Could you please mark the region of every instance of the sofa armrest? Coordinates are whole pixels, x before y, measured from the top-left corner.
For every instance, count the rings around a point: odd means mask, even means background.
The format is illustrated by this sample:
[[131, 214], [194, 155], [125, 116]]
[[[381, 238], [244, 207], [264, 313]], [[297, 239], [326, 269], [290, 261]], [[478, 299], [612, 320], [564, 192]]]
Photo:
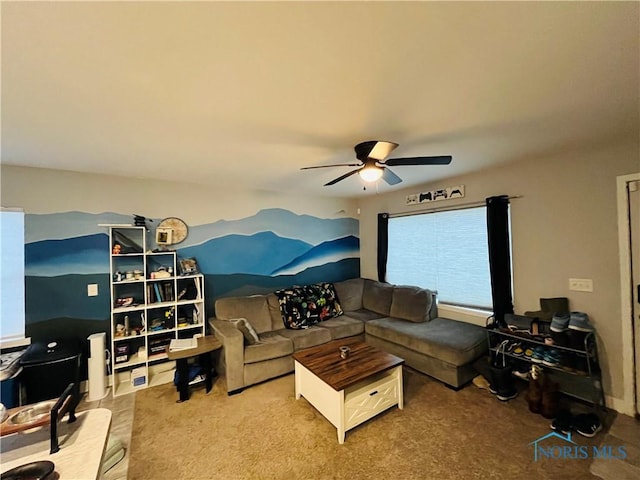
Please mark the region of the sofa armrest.
[[244, 337], [241, 331], [237, 329], [233, 322], [210, 318], [208, 322], [216, 338], [222, 342], [223, 346], [220, 360], [225, 374], [228, 392], [232, 392], [244, 387]]

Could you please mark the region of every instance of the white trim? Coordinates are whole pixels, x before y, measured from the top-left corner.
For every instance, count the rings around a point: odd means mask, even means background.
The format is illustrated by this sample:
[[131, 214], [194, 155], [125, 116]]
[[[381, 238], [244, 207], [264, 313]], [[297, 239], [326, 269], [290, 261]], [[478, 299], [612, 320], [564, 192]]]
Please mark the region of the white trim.
[[627, 199], [627, 182], [640, 180], [640, 173], [618, 176], [616, 180], [617, 185], [618, 241], [620, 262], [621, 312], [622, 358], [623, 388], [623, 396], [620, 401], [616, 400], [614, 410], [631, 416], [635, 415], [635, 390], [634, 367], [633, 323], [631, 291], [632, 291], [630, 261], [629, 230], [629, 209]]
[[0, 349], [4, 350], [5, 349], [15, 348], [25, 346], [29, 346], [31, 343], [31, 337], [24, 337], [26, 338], [12, 339], [7, 339], [0, 344]]
[[438, 316], [445, 318], [462, 321], [484, 327], [486, 323], [487, 318], [493, 314], [492, 312], [447, 304], [443, 303], [438, 303]]
[[626, 414], [632, 416], [633, 414], [627, 414], [627, 406], [625, 401], [617, 398], [612, 397], [608, 395], [605, 395], [605, 404], [608, 409], [613, 410], [619, 413]]

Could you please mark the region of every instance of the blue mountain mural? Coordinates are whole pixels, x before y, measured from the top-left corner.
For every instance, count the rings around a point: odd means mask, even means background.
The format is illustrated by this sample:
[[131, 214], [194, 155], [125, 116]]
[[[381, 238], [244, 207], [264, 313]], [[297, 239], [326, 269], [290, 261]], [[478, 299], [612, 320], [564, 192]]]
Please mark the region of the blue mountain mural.
[[[304, 214], [300, 215], [284, 209], [272, 208], [258, 211], [255, 215], [236, 220], [220, 220], [207, 224], [189, 226], [189, 235], [181, 246], [186, 247], [197, 245], [214, 238], [231, 234], [252, 235], [261, 232], [270, 231], [281, 237], [301, 240], [312, 245], [316, 245], [324, 241], [352, 235], [357, 237], [359, 233], [359, 223], [357, 219], [347, 218], [324, 219]], [[26, 214], [25, 219], [25, 242], [30, 243], [45, 240], [71, 238], [90, 235], [100, 232], [108, 233], [108, 227], [99, 227], [99, 224], [133, 224], [133, 214], [129, 215], [110, 212], [92, 213], [74, 211], [48, 214]], [[151, 229], [162, 219], [158, 218], [148, 223]]]
[[48, 214], [25, 214], [25, 243], [31, 243], [44, 240], [63, 239], [92, 235], [98, 233], [108, 234], [108, 227], [100, 227], [99, 224], [128, 224], [133, 225], [133, 215], [126, 215], [109, 212], [98, 213], [98, 214], [74, 211]]
[[324, 242], [316, 246], [299, 256], [289, 263], [271, 272], [271, 275], [291, 275], [305, 270], [309, 268], [339, 261], [346, 258], [359, 257], [359, 239], [353, 236], [349, 236], [340, 239]]
[[46, 240], [25, 244], [25, 272], [27, 276], [58, 276], [68, 274], [86, 274], [109, 273], [109, 245], [108, 234], [95, 234], [60, 240]]
[[[223, 220], [191, 227], [186, 242], [176, 245], [178, 258], [195, 257], [207, 281], [205, 288], [207, 305], [211, 306], [217, 296], [239, 292], [256, 293], [296, 284], [335, 281], [359, 275], [359, 230], [357, 218], [322, 219], [308, 215], [300, 215], [278, 208], [262, 210], [250, 217], [231, 221]], [[50, 214], [29, 214], [25, 216], [26, 321], [35, 333], [37, 324], [59, 326], [87, 320], [87, 329], [94, 329], [96, 322], [108, 322], [110, 317], [109, 254], [110, 250], [108, 228], [98, 224], [131, 225], [134, 216], [107, 212], [103, 213], [66, 212]], [[96, 297], [86, 297], [86, 284], [98, 284], [100, 294]], [[146, 248], [153, 248], [153, 225], [157, 224], [154, 219]]]
[[302, 241], [280, 237], [272, 232], [262, 232], [251, 236], [234, 234], [212, 239], [200, 245], [178, 249], [178, 257], [183, 258], [195, 257], [202, 272], [208, 274], [228, 274], [239, 273], [261, 275], [269, 275], [275, 270], [311, 249], [312, 245]]
[[309, 215], [299, 215], [287, 210], [277, 208], [261, 210], [252, 216], [237, 220], [221, 220], [208, 224], [189, 227], [189, 234], [183, 246], [190, 246], [197, 245], [214, 238], [230, 234], [251, 235], [261, 232], [269, 231], [283, 238], [297, 239], [315, 246], [324, 241], [340, 238], [352, 235], [357, 237], [359, 233], [359, 223], [357, 219], [351, 218], [323, 219]]

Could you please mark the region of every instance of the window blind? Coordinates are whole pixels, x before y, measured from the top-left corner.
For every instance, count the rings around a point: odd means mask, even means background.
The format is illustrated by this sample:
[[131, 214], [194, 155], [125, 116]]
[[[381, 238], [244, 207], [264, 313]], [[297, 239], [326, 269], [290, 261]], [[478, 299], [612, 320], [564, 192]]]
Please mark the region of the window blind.
[[390, 217], [388, 228], [388, 246], [387, 279], [390, 283], [414, 285], [438, 291], [438, 301], [450, 304], [491, 310], [492, 306], [491, 287], [487, 241], [486, 206], [396, 217]]

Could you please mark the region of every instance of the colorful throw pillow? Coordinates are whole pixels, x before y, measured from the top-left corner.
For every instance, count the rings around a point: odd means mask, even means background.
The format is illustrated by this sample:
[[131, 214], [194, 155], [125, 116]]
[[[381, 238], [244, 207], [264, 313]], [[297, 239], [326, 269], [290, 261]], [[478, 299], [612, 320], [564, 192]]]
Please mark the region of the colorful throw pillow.
[[283, 322], [285, 327], [291, 329], [304, 329], [316, 324], [321, 321], [338, 316], [344, 313], [337, 299], [335, 289], [332, 283], [320, 283], [306, 286], [296, 286], [274, 292], [278, 299]]
[[241, 331], [244, 337], [244, 343], [247, 345], [253, 345], [260, 342], [259, 336], [256, 331], [250, 323], [244, 318], [239, 318], [241, 319], [236, 320], [236, 328]]

